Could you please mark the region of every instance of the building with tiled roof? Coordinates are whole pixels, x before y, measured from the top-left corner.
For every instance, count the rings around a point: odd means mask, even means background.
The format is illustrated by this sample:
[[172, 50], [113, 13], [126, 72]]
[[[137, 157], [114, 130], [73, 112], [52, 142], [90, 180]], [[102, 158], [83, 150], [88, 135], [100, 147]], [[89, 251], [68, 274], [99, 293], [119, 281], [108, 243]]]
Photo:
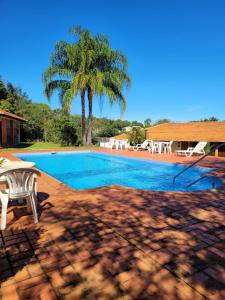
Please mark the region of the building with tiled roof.
[[[150, 127], [145, 129], [146, 135], [146, 139], [150, 140], [161, 141], [173, 141], [172, 147], [173, 151], [178, 150], [184, 150], [189, 147], [193, 147], [200, 141], [204, 141], [209, 143], [212, 145], [216, 143], [221, 143], [225, 142], [225, 122], [190, 122], [184, 123], [165, 123]], [[128, 139], [127, 133], [123, 133], [116, 136], [113, 139], [122, 140]], [[221, 156], [225, 156], [225, 149], [224, 147], [219, 150], [217, 154]]]
[[[208, 142], [212, 144], [225, 142], [225, 122], [189, 122], [187, 123], [166, 123], [147, 128], [146, 131], [146, 138], [150, 140], [163, 141], [174, 141], [173, 146], [174, 150], [185, 149], [188, 147], [194, 146], [197, 142], [202, 141]], [[225, 149], [220, 150], [220, 155], [225, 155]]]
[[25, 119], [9, 112], [3, 111], [5, 110], [0, 109], [0, 147], [17, 146], [20, 142], [20, 128], [22, 123], [27, 121]]

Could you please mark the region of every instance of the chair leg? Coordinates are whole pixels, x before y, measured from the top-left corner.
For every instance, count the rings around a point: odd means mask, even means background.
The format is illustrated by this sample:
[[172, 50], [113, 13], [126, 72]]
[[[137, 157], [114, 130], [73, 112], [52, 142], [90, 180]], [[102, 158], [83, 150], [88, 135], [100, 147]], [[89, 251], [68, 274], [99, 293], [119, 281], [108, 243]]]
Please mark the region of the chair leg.
[[191, 157], [193, 153], [194, 152], [187, 153], [189, 152], [185, 153], [186, 155], [186, 157]]
[[32, 209], [30, 197], [27, 197], [26, 199], [27, 209], [28, 213], [31, 213], [32, 211]]
[[7, 213], [7, 209], [9, 198], [7, 194], [3, 194], [5, 195], [1, 195], [2, 210], [1, 217], [1, 230], [5, 230], [6, 226]]
[[30, 201], [33, 213], [34, 222], [37, 223], [38, 221], [37, 207], [36, 202], [35, 195], [33, 192], [30, 196]]

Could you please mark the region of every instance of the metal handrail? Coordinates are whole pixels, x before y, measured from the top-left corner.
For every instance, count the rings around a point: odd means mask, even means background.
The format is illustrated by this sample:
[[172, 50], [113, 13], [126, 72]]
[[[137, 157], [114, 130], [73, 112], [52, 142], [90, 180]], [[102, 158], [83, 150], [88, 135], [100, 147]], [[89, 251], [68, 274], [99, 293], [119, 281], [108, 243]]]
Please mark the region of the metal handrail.
[[223, 146], [225, 146], [225, 142], [222, 143], [212, 148], [208, 153], [204, 155], [196, 161], [192, 163], [180, 172], [173, 177], [173, 183], [174, 185], [177, 177], [178, 177], [189, 169], [191, 168], [202, 160], [206, 157], [210, 155], [210, 154], [218, 149]]
[[197, 179], [185, 187], [187, 188], [187, 189], [198, 182], [206, 178], [210, 179], [212, 185], [212, 189], [215, 189], [215, 180], [213, 180], [207, 175], [203, 175], [203, 176]]

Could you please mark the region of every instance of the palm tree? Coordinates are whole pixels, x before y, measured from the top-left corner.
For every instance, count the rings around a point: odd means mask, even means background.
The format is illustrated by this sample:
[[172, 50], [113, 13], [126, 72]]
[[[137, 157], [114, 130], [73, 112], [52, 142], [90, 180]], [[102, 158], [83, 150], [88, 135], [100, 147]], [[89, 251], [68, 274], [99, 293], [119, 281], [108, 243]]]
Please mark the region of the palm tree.
[[144, 127], [150, 127], [152, 123], [152, 120], [150, 118], [146, 118], [144, 121]]
[[93, 116], [92, 112], [93, 102], [93, 96], [96, 95], [101, 97], [106, 95], [109, 99], [111, 105], [118, 101], [123, 112], [126, 107], [126, 100], [122, 93], [123, 85], [130, 85], [130, 78], [126, 72], [127, 62], [125, 56], [118, 51], [114, 51], [110, 47], [108, 39], [103, 35], [99, 35], [93, 36], [88, 30], [82, 30], [78, 27], [76, 27], [71, 30], [75, 35], [79, 35], [79, 42], [81, 46], [82, 52], [80, 67], [77, 75], [71, 83], [72, 94], [75, 93], [80, 82], [82, 82], [83, 88], [87, 91], [89, 112], [88, 117], [87, 145], [92, 145], [92, 120]]
[[[108, 39], [102, 35], [93, 36], [88, 30], [84, 30], [79, 27], [75, 27], [70, 30], [74, 36], [79, 40], [74, 44], [69, 44], [65, 42], [61, 42], [57, 43], [54, 54], [51, 59], [51, 64], [44, 74], [44, 82], [46, 86], [45, 91], [49, 99], [54, 90], [60, 89], [60, 97], [63, 107], [68, 111], [75, 96], [80, 92], [82, 107], [82, 130], [83, 144], [92, 145], [92, 118], [93, 96], [96, 95], [101, 97], [105, 94], [109, 99], [110, 103], [113, 104], [118, 101], [123, 112], [126, 106], [126, 101], [122, 93], [123, 85], [130, 85], [130, 79], [126, 72], [126, 68], [127, 64], [125, 56], [119, 52], [115, 51], [110, 48]], [[85, 137], [85, 94], [87, 92], [89, 113], [88, 114], [88, 126], [87, 137]], [[53, 80], [56, 75], [67, 79], [61, 79]]]

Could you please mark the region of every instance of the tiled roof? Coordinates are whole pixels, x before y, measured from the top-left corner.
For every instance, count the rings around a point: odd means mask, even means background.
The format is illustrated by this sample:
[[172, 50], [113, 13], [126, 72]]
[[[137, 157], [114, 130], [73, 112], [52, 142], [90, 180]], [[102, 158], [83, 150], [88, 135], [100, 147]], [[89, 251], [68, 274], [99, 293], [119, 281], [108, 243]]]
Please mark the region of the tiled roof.
[[128, 137], [126, 133], [122, 133], [122, 134], [112, 137], [117, 140], [124, 140], [128, 139]]
[[147, 128], [147, 138], [154, 140], [161, 140], [182, 141], [196, 141], [219, 142], [225, 142], [225, 122], [190, 122], [188, 123], [166, 123]]
[[17, 120], [25, 122], [26, 121], [25, 119], [21, 117], [11, 113], [3, 110], [1, 108], [0, 110], [0, 116], [4, 116], [8, 118]]

